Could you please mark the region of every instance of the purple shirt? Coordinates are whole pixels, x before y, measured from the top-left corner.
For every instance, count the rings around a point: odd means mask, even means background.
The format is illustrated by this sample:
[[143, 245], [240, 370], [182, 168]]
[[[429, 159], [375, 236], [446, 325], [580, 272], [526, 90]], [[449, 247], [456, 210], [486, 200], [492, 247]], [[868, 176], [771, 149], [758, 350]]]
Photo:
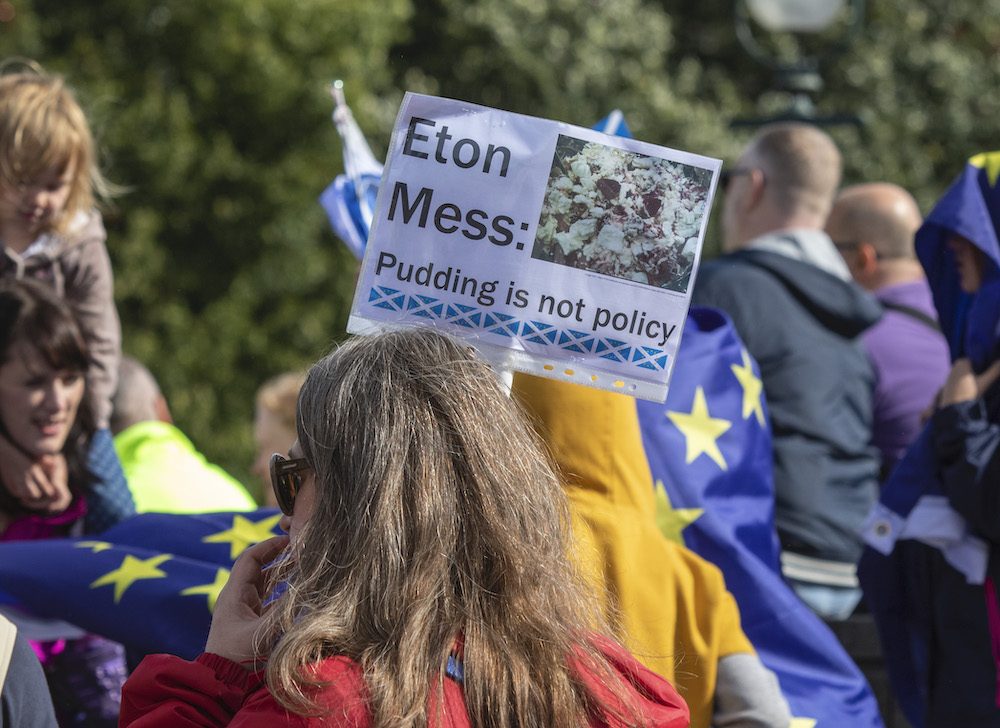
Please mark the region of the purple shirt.
[[[944, 383], [950, 370], [950, 359], [947, 344], [942, 334], [932, 329], [925, 323], [905, 313], [887, 309], [883, 318], [863, 334], [863, 341], [876, 375], [874, 398], [873, 442], [883, 455], [883, 473], [887, 474], [922, 428], [920, 416]], [[886, 287], [874, 292], [880, 302], [902, 305], [918, 310], [935, 319], [936, 315], [929, 286], [924, 280]]]

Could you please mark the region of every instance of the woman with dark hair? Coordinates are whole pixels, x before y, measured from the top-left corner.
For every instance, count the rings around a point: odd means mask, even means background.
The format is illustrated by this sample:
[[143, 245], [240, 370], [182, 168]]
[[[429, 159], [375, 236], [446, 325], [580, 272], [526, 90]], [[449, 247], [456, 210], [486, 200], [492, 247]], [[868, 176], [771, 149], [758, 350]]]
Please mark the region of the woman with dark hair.
[[608, 637], [592, 592], [580, 581], [568, 558], [568, 511], [560, 482], [536, 435], [488, 366], [455, 341], [430, 331], [418, 330], [355, 338], [313, 366], [299, 396], [296, 442], [288, 455], [272, 457], [272, 480], [288, 534], [251, 547], [239, 560], [217, 602], [205, 653], [192, 663], [167, 655], [147, 657], [124, 687], [121, 726], [500, 726], [663, 726], [688, 726], [687, 708], [672, 687]]
[[[100, 441], [85, 393], [85, 379], [89, 360], [86, 344], [72, 312], [49, 288], [31, 281], [4, 281], [0, 283], [0, 436], [34, 463], [27, 483], [0, 483], [0, 541], [55, 538], [92, 532], [133, 512], [126, 484], [111, 450], [95, 461], [94, 454], [110, 447], [110, 439]], [[119, 702], [118, 692], [124, 679], [124, 654], [121, 646], [90, 635], [79, 639], [32, 643], [48, 677], [61, 725], [114, 726]], [[108, 494], [125, 507], [108, 506]]]
[[74, 318], [60, 301], [39, 284], [28, 282], [0, 284], [0, 434], [35, 463], [37, 476], [22, 492], [12, 493], [9, 483], [0, 492], [0, 540], [11, 540], [66, 535], [85, 513], [83, 489], [90, 478], [86, 468], [89, 441], [95, 430], [90, 408], [84, 397], [84, 376], [88, 368], [87, 349]]

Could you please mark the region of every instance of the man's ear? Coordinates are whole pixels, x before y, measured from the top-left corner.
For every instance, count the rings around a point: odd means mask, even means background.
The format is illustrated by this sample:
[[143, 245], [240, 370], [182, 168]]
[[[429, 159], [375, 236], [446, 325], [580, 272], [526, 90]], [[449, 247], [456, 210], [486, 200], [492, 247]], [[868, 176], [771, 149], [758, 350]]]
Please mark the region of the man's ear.
[[870, 275], [876, 271], [878, 264], [878, 254], [875, 248], [872, 244], [865, 242], [861, 242], [857, 245], [856, 252], [856, 259], [858, 268], [863, 274]]
[[172, 417], [165, 397], [161, 394], [157, 398], [155, 402], [154, 407], [156, 413], [159, 421], [164, 422], [169, 424], [173, 424]]
[[763, 170], [756, 168], [752, 168], [747, 176], [748, 182], [748, 188], [747, 193], [744, 197], [745, 209], [750, 210], [759, 206], [763, 198], [765, 189], [766, 181]]

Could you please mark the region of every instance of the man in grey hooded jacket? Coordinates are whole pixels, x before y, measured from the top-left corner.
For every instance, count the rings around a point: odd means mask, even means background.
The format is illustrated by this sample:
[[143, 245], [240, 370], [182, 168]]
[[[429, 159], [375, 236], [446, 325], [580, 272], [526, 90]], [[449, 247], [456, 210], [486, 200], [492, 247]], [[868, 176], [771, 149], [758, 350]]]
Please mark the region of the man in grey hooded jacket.
[[840, 181], [841, 159], [835, 144], [822, 130], [806, 124], [784, 123], [765, 126], [748, 145], [734, 168], [728, 171], [722, 218], [725, 255], [702, 266], [693, 295], [693, 304], [720, 308], [730, 316], [747, 347], [760, 366], [773, 429], [777, 529], [782, 545], [782, 569], [802, 599], [825, 619], [847, 619], [861, 598], [854, 567], [861, 551], [858, 529], [877, 497], [879, 459], [871, 445], [873, 373], [858, 336], [880, 318], [881, 307], [852, 281], [846, 265], [823, 228]]

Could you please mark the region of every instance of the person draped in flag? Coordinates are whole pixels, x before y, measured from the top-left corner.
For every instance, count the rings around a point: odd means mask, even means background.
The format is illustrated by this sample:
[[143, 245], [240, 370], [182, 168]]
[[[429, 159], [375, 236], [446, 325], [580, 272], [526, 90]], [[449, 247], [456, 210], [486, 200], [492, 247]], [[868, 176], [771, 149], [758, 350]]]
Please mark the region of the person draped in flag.
[[[995, 386], [1000, 370], [1000, 251], [997, 236], [1000, 226], [999, 152], [973, 158], [961, 177], [938, 204], [917, 236], [917, 251], [928, 272], [943, 327], [953, 344], [954, 365], [942, 390], [932, 424], [938, 478], [949, 503], [989, 545], [991, 553], [1000, 547], [1000, 387]], [[925, 575], [933, 581], [927, 716], [926, 727], [951, 725], [984, 726], [1000, 723], [1000, 650], [1000, 609], [997, 605], [996, 583], [1000, 576], [1000, 563], [991, 557], [983, 586], [970, 584], [936, 552], [928, 552]], [[984, 208], [989, 217], [969, 214]]]
[[652, 476], [643, 451], [636, 400], [624, 395], [519, 373], [514, 376], [512, 394], [519, 399], [557, 462], [570, 505], [574, 540], [573, 555], [621, 639], [647, 666], [673, 681], [690, 708], [692, 728], [715, 726], [787, 727], [792, 717], [775, 675], [763, 665], [741, 626], [741, 613], [718, 568], [687, 548], [666, 538], [657, 524], [657, 503]]
[[937, 397], [930, 421], [886, 484], [880, 506], [870, 520], [866, 538], [871, 546], [860, 566], [867, 597], [877, 619], [897, 697], [915, 727], [1000, 726], [1000, 604], [998, 598], [1000, 531], [1000, 336], [1000, 152], [974, 156], [934, 208], [916, 235], [916, 252], [928, 276], [943, 331], [949, 341], [954, 365]]
[[688, 708], [667, 681], [646, 668], [606, 634], [595, 599], [575, 574], [568, 557], [568, 510], [558, 476], [529, 425], [487, 365], [460, 343], [428, 330], [408, 330], [354, 338], [313, 366], [298, 397], [297, 440], [286, 457], [272, 456], [272, 480], [288, 536], [268, 539], [244, 552], [217, 601], [205, 652], [192, 663], [167, 654], [145, 658], [123, 689], [122, 726], [436, 726], [657, 726], [679, 728], [689, 726]]

